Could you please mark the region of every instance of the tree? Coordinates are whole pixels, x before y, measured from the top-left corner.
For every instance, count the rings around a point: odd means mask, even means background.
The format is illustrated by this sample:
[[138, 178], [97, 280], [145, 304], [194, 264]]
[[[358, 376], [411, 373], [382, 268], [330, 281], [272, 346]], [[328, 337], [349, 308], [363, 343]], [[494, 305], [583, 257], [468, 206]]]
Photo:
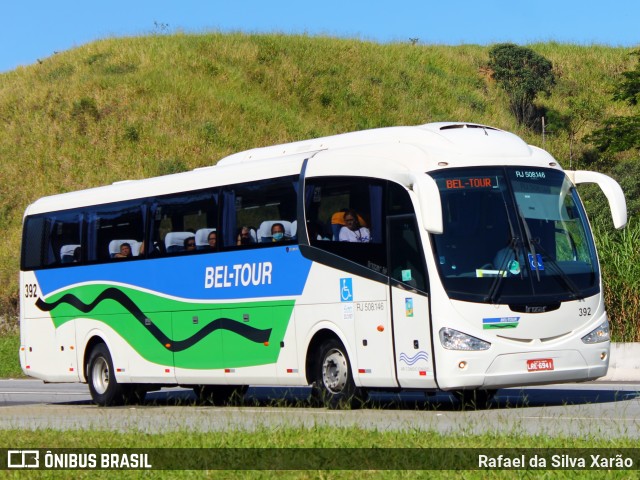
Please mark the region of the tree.
[[[633, 150], [640, 150], [640, 113], [632, 116], [615, 116], [605, 120], [603, 128], [596, 130], [587, 138], [600, 152], [613, 154]], [[640, 103], [640, 62], [638, 62], [633, 70], [622, 73], [622, 79], [615, 88], [612, 99], [619, 101], [626, 101], [629, 105], [636, 106]], [[631, 53], [640, 58], [640, 50]]]
[[601, 121], [605, 108], [604, 101], [594, 96], [589, 92], [583, 92], [575, 82], [565, 81], [558, 84], [555, 92], [568, 99], [560, 112], [552, 109], [546, 112], [547, 128], [553, 132], [565, 132], [569, 141], [569, 165], [571, 169], [580, 154], [583, 132], [591, 125], [597, 125]]
[[[637, 105], [640, 100], [640, 61], [636, 65], [634, 70], [622, 73], [623, 79], [619, 84], [616, 89], [613, 96], [614, 100], [625, 101], [630, 105]], [[640, 50], [631, 53], [631, 55], [637, 55], [640, 59]]]
[[613, 154], [623, 152], [634, 149], [640, 150], [640, 115], [634, 115], [632, 116], [616, 116], [605, 120], [603, 128], [594, 131], [594, 132], [586, 138], [591, 143], [601, 152]]
[[549, 60], [530, 49], [512, 44], [506, 43], [493, 46], [489, 53], [490, 60], [488, 65], [492, 72], [492, 76], [505, 91], [509, 97], [510, 107], [519, 124], [531, 126], [536, 119], [534, 101], [539, 93], [550, 94], [551, 89], [555, 84], [555, 78], [552, 64]]

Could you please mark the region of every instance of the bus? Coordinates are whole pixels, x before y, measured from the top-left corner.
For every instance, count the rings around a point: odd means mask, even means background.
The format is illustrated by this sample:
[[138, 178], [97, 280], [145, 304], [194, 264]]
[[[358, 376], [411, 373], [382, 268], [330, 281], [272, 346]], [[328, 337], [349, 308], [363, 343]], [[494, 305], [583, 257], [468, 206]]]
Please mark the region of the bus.
[[464, 401], [486, 401], [498, 388], [593, 380], [608, 373], [610, 337], [596, 247], [576, 184], [597, 183], [608, 199], [614, 227], [623, 228], [628, 218], [621, 186], [608, 176], [591, 171], [565, 171], [550, 154], [503, 130], [482, 125], [455, 122], [374, 129], [249, 150], [228, 156], [212, 166], [150, 179], [120, 181], [111, 185], [45, 197], [27, 206], [23, 222], [20, 282], [20, 360], [24, 374], [49, 382], [85, 382], [96, 405], [106, 406], [141, 400], [147, 392], [165, 387], [191, 387], [205, 403], [222, 403], [253, 385], [310, 386], [313, 397], [329, 408], [363, 404], [371, 391], [453, 392]]

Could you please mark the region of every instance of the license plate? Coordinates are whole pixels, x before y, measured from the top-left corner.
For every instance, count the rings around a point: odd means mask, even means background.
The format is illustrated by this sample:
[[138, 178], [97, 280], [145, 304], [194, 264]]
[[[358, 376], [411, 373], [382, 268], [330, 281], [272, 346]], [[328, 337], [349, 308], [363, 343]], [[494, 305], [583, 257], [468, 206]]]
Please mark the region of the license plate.
[[533, 359], [531, 360], [527, 360], [527, 369], [529, 372], [536, 371], [545, 371], [554, 370], [553, 359]]

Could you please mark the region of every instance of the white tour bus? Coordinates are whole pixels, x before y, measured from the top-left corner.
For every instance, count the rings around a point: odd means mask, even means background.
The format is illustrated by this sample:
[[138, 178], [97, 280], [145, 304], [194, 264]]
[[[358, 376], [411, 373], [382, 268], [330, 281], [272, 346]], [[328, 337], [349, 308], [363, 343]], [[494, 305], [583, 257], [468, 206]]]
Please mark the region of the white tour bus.
[[51, 196], [37, 200], [25, 211], [21, 259], [21, 366], [27, 375], [49, 382], [87, 382], [96, 404], [109, 405], [138, 400], [148, 391], [165, 386], [191, 386], [204, 400], [219, 402], [251, 385], [313, 386], [313, 394], [329, 407], [364, 401], [370, 390], [455, 391], [464, 399], [485, 399], [501, 387], [593, 380], [607, 374], [610, 340], [597, 255], [589, 224], [575, 186], [582, 183], [598, 183], [608, 198], [615, 228], [626, 225], [626, 205], [620, 186], [606, 175], [585, 171], [564, 171], [548, 153], [525, 143], [517, 136], [491, 127], [461, 123], [436, 123], [413, 127], [382, 128], [257, 149], [231, 155], [212, 166], [189, 172]]

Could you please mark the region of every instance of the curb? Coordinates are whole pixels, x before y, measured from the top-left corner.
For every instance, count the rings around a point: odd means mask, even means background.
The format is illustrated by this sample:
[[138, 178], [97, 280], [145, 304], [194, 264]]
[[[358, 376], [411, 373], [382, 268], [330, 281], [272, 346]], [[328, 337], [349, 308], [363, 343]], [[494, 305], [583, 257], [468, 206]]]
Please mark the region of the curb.
[[598, 379], [597, 381], [631, 381], [633, 382], [640, 381], [640, 343], [611, 343], [609, 366], [607, 375]]

